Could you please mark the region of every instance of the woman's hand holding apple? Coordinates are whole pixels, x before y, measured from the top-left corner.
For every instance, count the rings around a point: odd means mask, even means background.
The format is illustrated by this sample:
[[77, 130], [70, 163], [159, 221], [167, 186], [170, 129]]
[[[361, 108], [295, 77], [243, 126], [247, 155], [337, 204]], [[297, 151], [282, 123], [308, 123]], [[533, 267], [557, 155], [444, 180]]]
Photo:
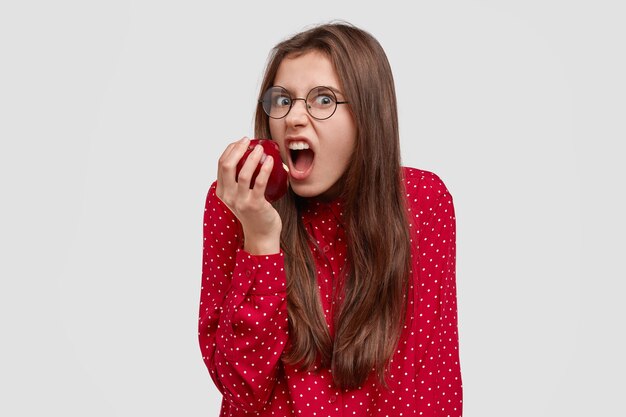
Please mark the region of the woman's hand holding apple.
[[251, 139], [243, 138], [242, 140], [230, 144], [221, 156], [218, 163], [217, 187], [216, 194], [233, 213], [241, 223], [244, 235], [244, 250], [252, 254], [259, 255], [278, 253], [280, 249], [280, 238], [282, 223], [279, 214], [265, 197], [267, 185], [273, 168], [275, 164], [281, 164], [281, 160], [275, 161], [271, 155], [267, 155], [260, 163], [264, 154], [262, 145], [256, 145], [251, 152], [248, 148]]

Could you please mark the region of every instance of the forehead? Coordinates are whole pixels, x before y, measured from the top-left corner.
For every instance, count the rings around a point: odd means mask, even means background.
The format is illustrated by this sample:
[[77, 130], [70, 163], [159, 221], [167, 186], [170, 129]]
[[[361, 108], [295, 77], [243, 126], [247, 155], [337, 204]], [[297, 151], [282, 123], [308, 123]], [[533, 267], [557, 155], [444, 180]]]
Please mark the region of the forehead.
[[303, 54], [284, 58], [280, 64], [274, 80], [274, 85], [279, 85], [285, 88], [291, 92], [298, 95], [305, 94], [312, 88], [318, 86], [328, 86], [336, 89], [340, 89], [340, 85], [339, 78], [331, 61], [326, 55], [318, 51], [310, 51]]

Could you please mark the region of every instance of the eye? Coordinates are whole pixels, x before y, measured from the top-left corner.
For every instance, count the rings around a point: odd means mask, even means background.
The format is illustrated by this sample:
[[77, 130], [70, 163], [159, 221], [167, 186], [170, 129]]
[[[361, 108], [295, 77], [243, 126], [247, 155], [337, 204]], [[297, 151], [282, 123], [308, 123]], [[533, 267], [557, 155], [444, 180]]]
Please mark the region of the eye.
[[311, 91], [308, 102], [310, 106], [317, 108], [328, 108], [334, 106], [336, 101], [336, 98], [334, 94], [330, 89], [323, 87], [319, 87]]
[[324, 106], [331, 105], [334, 101], [333, 97], [332, 97], [328, 95], [319, 95], [315, 98], [315, 102], [317, 105]]
[[272, 106], [281, 107], [289, 107], [291, 103], [291, 98], [287, 96], [280, 94], [275, 95], [277, 96], [272, 97]]

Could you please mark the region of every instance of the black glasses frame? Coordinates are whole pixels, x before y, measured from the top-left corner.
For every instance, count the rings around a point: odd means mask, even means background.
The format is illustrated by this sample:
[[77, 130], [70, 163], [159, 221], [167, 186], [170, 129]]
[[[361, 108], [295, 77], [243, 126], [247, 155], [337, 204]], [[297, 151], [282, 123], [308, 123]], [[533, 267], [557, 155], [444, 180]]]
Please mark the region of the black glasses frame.
[[[328, 119], [333, 116], [336, 111], [339, 104], [347, 104], [351, 102], [347, 101], [338, 101], [335, 93], [330, 87], [326, 86], [317, 86], [312, 88], [307, 94], [305, 98], [292, 97], [288, 90], [281, 86], [273, 86], [264, 92], [263, 97], [272, 89], [279, 88], [283, 90], [286, 94], [285, 95], [289, 97], [290, 101], [289, 109], [287, 111], [284, 116], [278, 117], [274, 117], [270, 115], [264, 104], [265, 100], [261, 99], [257, 102], [261, 104], [264, 111], [270, 118], [277, 119], [281, 119], [286, 117], [289, 113], [297, 100], [303, 100], [304, 102], [307, 113], [312, 117], [317, 120], [324, 120]], [[334, 99], [335, 107], [330, 115], [326, 117], [322, 118], [317, 117], [312, 114], [310, 110], [310, 106], [308, 104], [308, 98], [311, 93], [315, 90], [320, 88], [324, 88], [329, 90], [332, 95]]]

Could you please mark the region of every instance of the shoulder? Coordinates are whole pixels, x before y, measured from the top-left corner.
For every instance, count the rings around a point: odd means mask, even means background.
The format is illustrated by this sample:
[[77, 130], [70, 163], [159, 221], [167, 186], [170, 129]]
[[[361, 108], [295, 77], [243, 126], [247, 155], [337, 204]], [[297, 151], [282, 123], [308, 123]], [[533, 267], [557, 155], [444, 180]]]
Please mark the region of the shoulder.
[[443, 205], [452, 207], [453, 203], [451, 194], [445, 183], [438, 175], [433, 172], [415, 168], [407, 167], [402, 167], [403, 181], [406, 192], [406, 198], [408, 209], [410, 213], [411, 221], [415, 220], [419, 224], [423, 223], [437, 208]]
[[441, 178], [433, 172], [411, 167], [403, 167], [402, 170], [404, 183], [408, 197], [424, 199], [429, 199], [433, 198], [438, 199], [443, 193], [451, 195], [447, 187]]

